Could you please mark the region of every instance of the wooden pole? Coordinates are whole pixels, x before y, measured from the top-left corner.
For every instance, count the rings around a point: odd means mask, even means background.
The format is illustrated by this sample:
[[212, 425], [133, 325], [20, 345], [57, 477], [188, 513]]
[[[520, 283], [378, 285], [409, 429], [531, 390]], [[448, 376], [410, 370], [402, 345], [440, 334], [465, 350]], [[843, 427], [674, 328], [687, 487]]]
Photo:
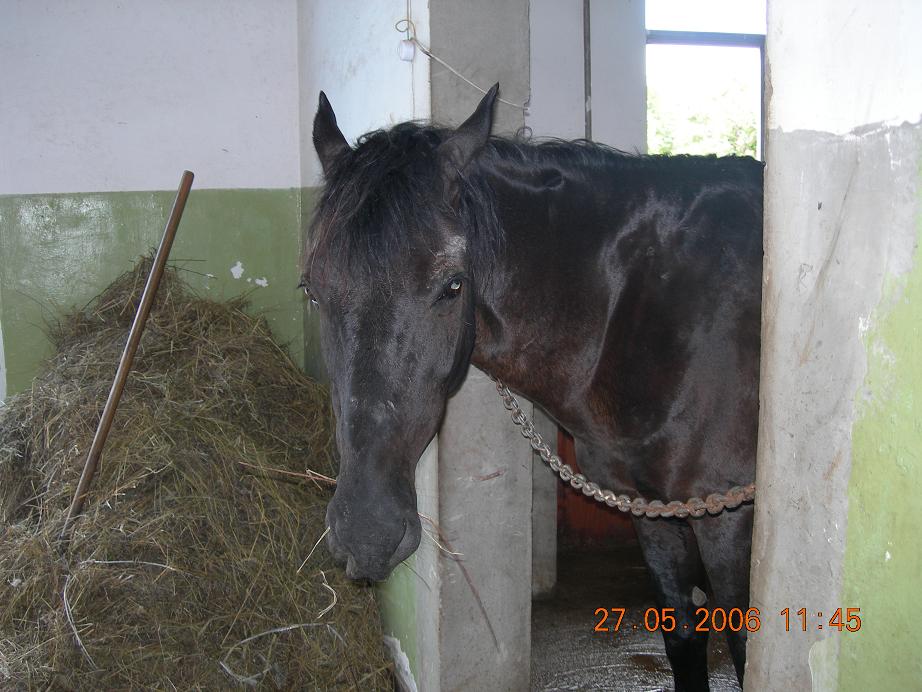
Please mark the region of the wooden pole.
[[85, 499], [95, 474], [101, 454], [110, 430], [123, 390], [167, 261], [193, 181], [194, 175], [191, 171], [184, 171], [170, 214], [134, 319], [99, 423], [80, 478], [60, 534], [61, 540], [66, 539], [73, 523], [82, 510]]

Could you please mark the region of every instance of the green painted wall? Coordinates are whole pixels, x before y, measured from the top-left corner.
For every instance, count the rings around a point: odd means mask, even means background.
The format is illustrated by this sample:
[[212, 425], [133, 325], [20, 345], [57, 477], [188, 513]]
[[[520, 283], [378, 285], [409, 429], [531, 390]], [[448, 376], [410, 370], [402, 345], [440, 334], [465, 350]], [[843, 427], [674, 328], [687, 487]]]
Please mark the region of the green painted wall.
[[[317, 379], [324, 382], [327, 378], [320, 348], [319, 317], [313, 310], [308, 301], [302, 301], [303, 308], [303, 343], [305, 368], [308, 374]], [[319, 192], [319, 188], [304, 187], [300, 191], [300, 220], [301, 228], [308, 229], [313, 211]]]
[[377, 593], [379, 608], [385, 633], [397, 639], [403, 652], [407, 657], [410, 668], [415, 680], [419, 679], [417, 630], [416, 593], [420, 580], [416, 572], [416, 558], [415, 553], [398, 566], [387, 580], [377, 587]]
[[[122, 272], [130, 268], [139, 256], [158, 244], [175, 191], [144, 191], [0, 196], [0, 315], [7, 373], [7, 394], [13, 394], [26, 388], [51, 350], [46, 335], [46, 324], [74, 305], [83, 305]], [[193, 187], [171, 255], [171, 265], [181, 268], [186, 279], [203, 294], [221, 299], [247, 293], [254, 311], [265, 314], [278, 338], [287, 343], [296, 362], [304, 362], [303, 298], [298, 289], [302, 191], [298, 189], [256, 190], [197, 190]], [[245, 272], [236, 280], [230, 269], [239, 261]], [[265, 287], [256, 284], [257, 279], [268, 282]]]
[[912, 271], [886, 283], [883, 301], [871, 321], [874, 326], [866, 336], [868, 371], [853, 429], [848, 521], [842, 606], [859, 607], [862, 624], [860, 631], [841, 635], [838, 686], [839, 690], [899, 690], [922, 689], [922, 658], [918, 654], [915, 634], [918, 626], [922, 567], [918, 519], [919, 499], [922, 492], [922, 358], [919, 351], [922, 335], [922, 222], [920, 218]]

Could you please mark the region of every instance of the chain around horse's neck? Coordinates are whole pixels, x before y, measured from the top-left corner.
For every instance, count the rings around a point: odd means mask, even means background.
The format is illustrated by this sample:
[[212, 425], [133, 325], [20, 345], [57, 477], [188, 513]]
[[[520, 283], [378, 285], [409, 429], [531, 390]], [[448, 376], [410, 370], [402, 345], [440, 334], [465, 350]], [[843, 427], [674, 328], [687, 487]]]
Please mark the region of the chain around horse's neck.
[[648, 501], [641, 497], [630, 498], [626, 495], [618, 495], [612, 490], [601, 489], [599, 485], [589, 480], [581, 473], [574, 473], [573, 468], [563, 462], [549, 447], [520, 406], [515, 397], [506, 385], [494, 378], [497, 390], [503, 400], [505, 408], [510, 411], [513, 422], [522, 427], [522, 435], [529, 440], [532, 447], [551, 468], [567, 483], [587, 496], [623, 512], [631, 512], [634, 516], [659, 517], [701, 517], [706, 513], [715, 515], [755, 499], [755, 483], [744, 486], [735, 486], [724, 493], [712, 493], [704, 499], [694, 497], [684, 502], [675, 500], [665, 503], [659, 500]]

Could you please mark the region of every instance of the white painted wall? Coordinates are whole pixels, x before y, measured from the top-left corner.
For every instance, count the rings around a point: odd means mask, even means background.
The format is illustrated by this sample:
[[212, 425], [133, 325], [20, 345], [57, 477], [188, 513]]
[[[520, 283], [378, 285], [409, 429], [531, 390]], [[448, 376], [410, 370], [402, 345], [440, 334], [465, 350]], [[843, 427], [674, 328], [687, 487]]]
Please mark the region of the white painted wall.
[[[918, 44], [918, 36], [922, 23], [922, 3], [902, 0], [878, 0], [874, 3], [844, 2], [853, 11], [832, 16], [827, 2], [768, 3], [770, 29], [766, 45], [771, 54], [772, 74], [797, 74], [797, 78], [778, 83], [772, 94], [768, 116], [768, 128], [788, 131], [806, 129], [842, 134], [869, 123], [919, 122], [922, 108], [917, 96], [922, 90], [922, 72], [916, 54], [906, 48]], [[805, 26], [810, 27], [811, 45], [824, 46], [823, 50], [810, 50], [808, 60], [804, 60], [803, 35], [800, 28]], [[889, 70], [881, 73], [879, 65], [888, 64]]]
[[298, 108], [296, 0], [189, 2], [181, 0], [88, 0], [76, 3], [53, 0], [0, 0], [0, 194], [171, 189], [184, 167], [196, 172], [196, 188], [286, 188], [300, 185]]
[[429, 40], [429, 14], [427, 0], [377, 0], [373, 3], [366, 0], [298, 0], [298, 19], [300, 30], [299, 54], [302, 140], [304, 144], [301, 172], [303, 185], [310, 186], [320, 183], [321, 170], [311, 143], [311, 130], [319, 92], [323, 90], [331, 101], [341, 130], [352, 145], [358, 136], [368, 131], [412, 119], [430, 118], [429, 59], [418, 52], [413, 62], [400, 61], [397, 55], [398, 43], [406, 37], [394, 28], [395, 24], [407, 15], [408, 8], [415, 25], [418, 39], [427, 47]]

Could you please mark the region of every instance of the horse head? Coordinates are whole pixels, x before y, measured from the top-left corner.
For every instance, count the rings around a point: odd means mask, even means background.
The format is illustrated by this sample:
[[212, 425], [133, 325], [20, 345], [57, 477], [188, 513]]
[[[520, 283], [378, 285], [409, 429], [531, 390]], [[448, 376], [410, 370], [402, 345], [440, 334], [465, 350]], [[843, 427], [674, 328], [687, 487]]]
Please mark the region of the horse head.
[[336, 492], [327, 509], [328, 546], [352, 578], [381, 580], [417, 549], [422, 535], [415, 490], [415, 465], [440, 426], [448, 399], [464, 380], [474, 344], [475, 285], [492, 246], [489, 232], [471, 226], [489, 227], [492, 204], [489, 189], [468, 180], [470, 165], [489, 140], [493, 106], [498, 87], [494, 85], [468, 120], [454, 130], [408, 123], [366, 134], [352, 148], [338, 127], [332, 107], [321, 91], [312, 137], [324, 172], [325, 184], [310, 227], [301, 283], [320, 319], [322, 350], [330, 380], [340, 462]]

